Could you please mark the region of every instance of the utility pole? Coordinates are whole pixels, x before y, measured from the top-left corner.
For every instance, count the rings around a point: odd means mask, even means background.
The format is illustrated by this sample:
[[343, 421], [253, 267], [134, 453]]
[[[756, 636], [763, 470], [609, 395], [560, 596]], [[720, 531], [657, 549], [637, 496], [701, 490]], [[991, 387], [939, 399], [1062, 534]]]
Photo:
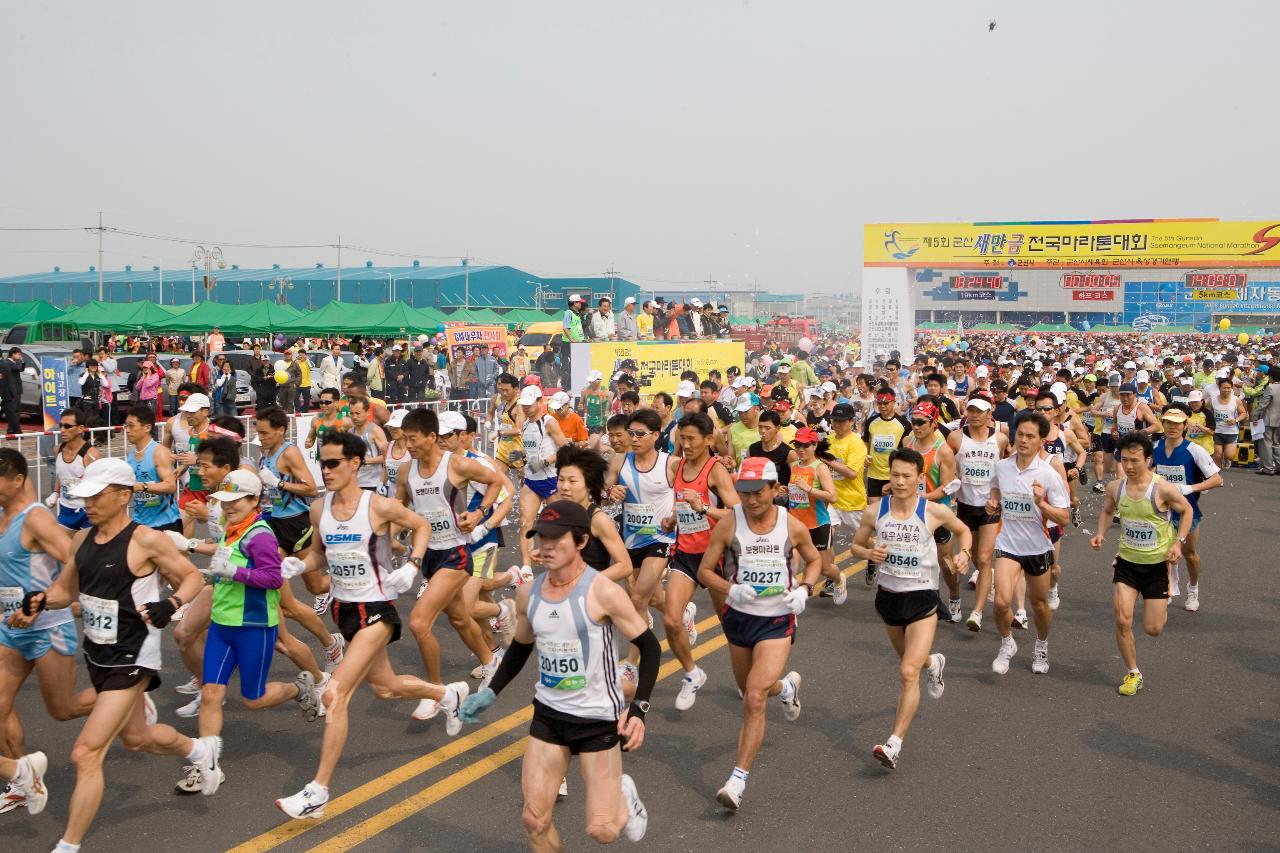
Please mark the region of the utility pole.
[[103, 230], [102, 213], [100, 210], [97, 217], [99, 217], [98, 232], [98, 263], [97, 267], [98, 277], [98, 301], [103, 301], [104, 297], [103, 272]]
[[341, 235], [339, 235], [337, 245], [337, 276], [336, 291], [337, 301], [341, 303], [341, 275], [342, 267], [341, 252], [342, 250]]
[[470, 256], [461, 258], [461, 264], [464, 269], [464, 310], [469, 310], [469, 264]]
[[605, 271], [605, 274], [609, 276], [610, 280], [609, 296], [611, 301], [616, 301], [615, 277], [621, 273], [612, 267], [612, 263], [609, 269]]

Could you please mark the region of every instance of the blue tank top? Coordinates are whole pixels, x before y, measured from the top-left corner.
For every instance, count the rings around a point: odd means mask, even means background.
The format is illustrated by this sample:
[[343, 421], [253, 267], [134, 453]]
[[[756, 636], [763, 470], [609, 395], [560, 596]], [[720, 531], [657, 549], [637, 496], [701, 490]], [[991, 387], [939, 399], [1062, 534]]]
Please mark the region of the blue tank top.
[[[174, 494], [158, 494], [147, 491], [134, 493], [131, 503], [131, 514], [134, 521], [141, 525], [154, 528], [179, 520], [180, 515]], [[153, 439], [140, 455], [131, 447], [128, 453], [128, 460], [138, 482], [159, 482], [161, 478], [155, 465], [154, 455], [157, 444]]]
[[[1190, 450], [1191, 442], [1185, 438], [1170, 454], [1165, 451], [1166, 442], [1158, 441], [1154, 446], [1153, 461], [1156, 473], [1174, 485], [1196, 485], [1205, 479]], [[1193, 493], [1184, 496], [1193, 509], [1193, 518], [1197, 519], [1201, 518], [1201, 511], [1198, 506], [1199, 493]]]
[[[492, 545], [500, 546], [504, 544], [501, 535], [501, 527], [494, 529], [490, 529], [486, 536], [477, 542], [469, 542], [467, 547], [470, 553], [475, 553]], [[467, 507], [468, 512], [476, 511], [483, 504], [484, 493], [481, 489], [472, 488]], [[494, 507], [491, 506], [482, 516], [482, 523], [488, 522], [494, 514]], [[471, 459], [480, 459], [481, 457], [472, 451], [468, 451], [465, 457]]]
[[[263, 493], [263, 508], [270, 517], [283, 519], [295, 516], [309, 510], [309, 500], [278, 487], [266, 488]], [[272, 455], [259, 457], [259, 468], [267, 470], [279, 477], [281, 482], [298, 482], [295, 477], [281, 473], [277, 467], [280, 458], [287, 448], [291, 446], [291, 442], [284, 442]]]
[[73, 621], [74, 616], [70, 608], [42, 612], [28, 629], [7, 629], [7, 618], [19, 608], [26, 592], [47, 590], [61, 571], [61, 565], [47, 553], [29, 551], [22, 543], [22, 532], [27, 515], [33, 510], [48, 511], [37, 502], [33, 502], [14, 517], [0, 538], [0, 630], [25, 631], [49, 628]]

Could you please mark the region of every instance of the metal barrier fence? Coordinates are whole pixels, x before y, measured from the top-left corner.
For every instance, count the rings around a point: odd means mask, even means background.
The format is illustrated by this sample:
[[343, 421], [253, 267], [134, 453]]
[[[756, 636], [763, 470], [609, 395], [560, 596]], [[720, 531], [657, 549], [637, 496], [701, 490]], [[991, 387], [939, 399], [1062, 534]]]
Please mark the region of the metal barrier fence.
[[[42, 501], [50, 492], [55, 478], [55, 458], [58, 434], [55, 430], [6, 435], [0, 438], [0, 446], [16, 449], [26, 457], [29, 467], [28, 478]], [[473, 417], [477, 423], [476, 451], [492, 456], [496, 439], [496, 428], [490, 417], [492, 400], [486, 399], [443, 400], [388, 405], [391, 410], [400, 409], [428, 408], [438, 413], [449, 410], [460, 411]], [[122, 426], [86, 428], [85, 439], [98, 448], [102, 456], [110, 458], [125, 458], [130, 448]], [[256, 435], [256, 419], [249, 415], [240, 415], [236, 417], [245, 426], [246, 438], [242, 455], [256, 462], [260, 454], [259, 446], [250, 443]], [[300, 419], [314, 417], [316, 412], [290, 414], [287, 438], [301, 446], [307, 435], [298, 428]], [[153, 433], [157, 441], [165, 443], [168, 422], [158, 422]]]

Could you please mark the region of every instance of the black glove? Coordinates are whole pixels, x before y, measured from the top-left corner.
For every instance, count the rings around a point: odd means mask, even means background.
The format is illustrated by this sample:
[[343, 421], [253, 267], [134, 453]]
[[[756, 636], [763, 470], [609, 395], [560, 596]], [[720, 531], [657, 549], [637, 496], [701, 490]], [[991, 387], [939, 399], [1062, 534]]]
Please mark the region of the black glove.
[[[46, 596], [44, 591], [29, 591], [24, 596], [22, 600], [21, 607], [23, 614], [29, 616], [36, 615], [45, 610], [46, 606]], [[40, 600], [35, 600], [38, 595]]]
[[150, 624], [157, 628], [161, 629], [168, 625], [177, 609], [178, 609], [171, 598], [160, 601], [152, 602], [143, 605]]

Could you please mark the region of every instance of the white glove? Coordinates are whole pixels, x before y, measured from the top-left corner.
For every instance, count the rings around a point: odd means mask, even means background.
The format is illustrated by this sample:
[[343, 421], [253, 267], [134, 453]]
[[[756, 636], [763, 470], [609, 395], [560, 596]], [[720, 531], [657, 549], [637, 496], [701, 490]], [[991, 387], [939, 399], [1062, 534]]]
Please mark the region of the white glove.
[[388, 574], [385, 584], [386, 589], [398, 596], [407, 592], [412, 588], [419, 575], [419, 568], [411, 562]]
[[185, 554], [190, 552], [192, 540], [175, 531], [164, 531], [179, 551]]
[[1178, 486], [1181, 494], [1185, 496], [1193, 494], [1194, 490], [1192, 486], [1188, 484], [1184, 483]]
[[266, 488], [275, 488], [280, 482], [280, 477], [276, 474], [266, 468], [260, 468], [258, 472], [259, 479]]
[[53, 491], [47, 496], [44, 502], [48, 507], [52, 508], [56, 506], [58, 502], [59, 496], [57, 491]]
[[469, 541], [474, 544], [479, 542], [485, 538], [491, 530], [486, 524], [481, 524], [474, 528], [470, 534]]
[[746, 584], [737, 583], [732, 585], [727, 596], [727, 603], [732, 606], [737, 605], [742, 605], [757, 599], [757, 593], [753, 586]]
[[303, 560], [295, 556], [285, 556], [281, 562], [281, 570], [282, 578], [286, 581], [305, 571], [306, 565]]
[[784, 602], [794, 615], [798, 616], [802, 614], [806, 606], [809, 595], [808, 588], [802, 585], [799, 585], [784, 595]]
[[526, 466], [529, 471], [536, 474], [542, 472], [546, 466], [545, 461], [539, 456], [535, 455], [527, 458]]

